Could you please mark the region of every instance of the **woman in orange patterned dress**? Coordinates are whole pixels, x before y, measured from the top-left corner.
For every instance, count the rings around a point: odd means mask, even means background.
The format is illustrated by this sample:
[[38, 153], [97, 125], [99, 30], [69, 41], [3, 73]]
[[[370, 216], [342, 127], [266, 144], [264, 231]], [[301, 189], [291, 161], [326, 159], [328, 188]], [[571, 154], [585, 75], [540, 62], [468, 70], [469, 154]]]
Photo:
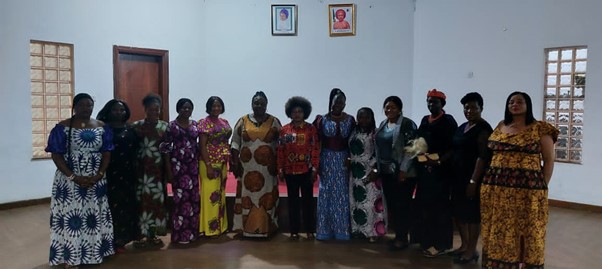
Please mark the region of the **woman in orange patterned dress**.
[[231, 169], [237, 178], [238, 184], [237, 188], [236, 201], [234, 208], [233, 230], [241, 230], [244, 237], [269, 237], [278, 227], [277, 209], [279, 194], [278, 189], [276, 155], [276, 148], [281, 127], [280, 121], [275, 117], [266, 113], [268, 101], [266, 95], [261, 91], [257, 91], [252, 99], [252, 107], [253, 113], [245, 115], [238, 120], [234, 128], [231, 146]]
[[483, 253], [482, 268], [544, 268], [544, 252], [546, 228], [548, 217], [548, 184], [551, 178], [554, 162], [554, 145], [559, 131], [549, 123], [535, 120], [532, 111], [532, 103], [528, 94], [521, 92], [514, 92], [507, 98], [504, 120], [498, 124], [489, 139], [489, 147], [493, 152], [493, 157], [482, 183], [481, 192], [481, 206]]

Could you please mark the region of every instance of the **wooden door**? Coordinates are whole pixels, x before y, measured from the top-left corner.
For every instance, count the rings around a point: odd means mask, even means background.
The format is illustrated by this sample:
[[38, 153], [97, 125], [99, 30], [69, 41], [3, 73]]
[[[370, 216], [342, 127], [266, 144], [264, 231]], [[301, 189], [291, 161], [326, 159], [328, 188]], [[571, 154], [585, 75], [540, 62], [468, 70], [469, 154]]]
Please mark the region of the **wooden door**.
[[161, 96], [162, 100], [161, 120], [169, 121], [169, 102], [168, 98], [169, 94], [168, 84], [168, 51], [164, 50], [149, 49], [118, 46], [113, 46], [114, 87], [114, 97], [125, 101], [128, 105], [131, 111], [130, 123], [145, 118], [144, 108], [142, 104], [142, 99], [151, 92]]

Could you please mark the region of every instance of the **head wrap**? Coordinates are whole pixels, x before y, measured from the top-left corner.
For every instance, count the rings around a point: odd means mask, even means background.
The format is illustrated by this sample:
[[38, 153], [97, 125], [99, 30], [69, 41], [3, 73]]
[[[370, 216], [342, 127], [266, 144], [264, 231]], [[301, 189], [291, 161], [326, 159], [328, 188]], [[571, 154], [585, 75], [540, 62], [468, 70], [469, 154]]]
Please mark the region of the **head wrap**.
[[280, 13], [283, 14], [285, 14], [285, 17], [288, 18], [289, 16], [288, 10], [283, 8], [284, 9], [281, 9]]
[[446, 99], [446, 95], [442, 92], [437, 90], [438, 89], [433, 89], [429, 91], [428, 91], [427, 95], [427, 99], [429, 97], [434, 97], [439, 98], [444, 100]]

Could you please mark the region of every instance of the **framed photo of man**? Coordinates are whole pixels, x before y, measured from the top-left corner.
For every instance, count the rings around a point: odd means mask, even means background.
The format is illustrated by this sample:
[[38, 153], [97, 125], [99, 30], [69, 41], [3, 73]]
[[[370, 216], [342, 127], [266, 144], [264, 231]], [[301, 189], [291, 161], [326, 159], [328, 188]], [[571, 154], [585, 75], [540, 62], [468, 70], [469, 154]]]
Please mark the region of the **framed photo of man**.
[[356, 30], [356, 17], [355, 4], [332, 4], [328, 5], [329, 15], [329, 32], [330, 36], [355, 36]]
[[271, 7], [272, 21], [271, 19], [272, 31], [272, 35], [297, 35], [297, 5], [272, 5]]

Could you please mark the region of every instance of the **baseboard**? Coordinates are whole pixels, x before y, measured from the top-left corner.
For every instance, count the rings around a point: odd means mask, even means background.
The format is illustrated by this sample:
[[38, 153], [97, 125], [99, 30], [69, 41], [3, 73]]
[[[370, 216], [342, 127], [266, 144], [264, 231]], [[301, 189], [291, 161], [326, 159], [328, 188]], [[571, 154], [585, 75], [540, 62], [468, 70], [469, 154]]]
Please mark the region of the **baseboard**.
[[572, 209], [579, 210], [588, 211], [598, 213], [602, 213], [602, 206], [591, 205], [587, 204], [583, 204], [571, 202], [563, 201], [559, 200], [549, 199], [549, 205], [555, 207]]
[[7, 203], [0, 204], [0, 210], [5, 210], [24, 207], [43, 204], [49, 204], [50, 202], [50, 197], [46, 197], [46, 198], [35, 199], [29, 200], [19, 201]]

